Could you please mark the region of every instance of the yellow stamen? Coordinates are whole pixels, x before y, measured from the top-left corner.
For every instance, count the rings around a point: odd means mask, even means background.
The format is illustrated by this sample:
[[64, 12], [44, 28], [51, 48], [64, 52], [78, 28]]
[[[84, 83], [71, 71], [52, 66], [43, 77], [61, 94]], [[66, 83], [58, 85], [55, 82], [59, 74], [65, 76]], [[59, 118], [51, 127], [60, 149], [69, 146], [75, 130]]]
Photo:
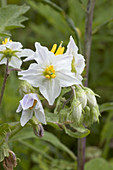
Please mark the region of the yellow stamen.
[[51, 52], [55, 53], [57, 46], [57, 44], [54, 44], [51, 50]]
[[64, 54], [63, 53], [65, 48], [63, 47], [62, 46], [62, 42], [63, 44], [62, 40], [55, 54], [56, 55]]
[[44, 76], [47, 78], [50, 79], [50, 75], [48, 74]]
[[56, 77], [55, 72], [54, 66], [52, 65], [49, 66], [48, 65], [45, 69], [44, 73], [43, 73], [46, 78], [48, 79], [55, 78]]
[[50, 68], [48, 69], [53, 69], [55, 67], [52, 65], [48, 67]]
[[62, 47], [60, 53], [61, 54], [63, 54], [65, 49], [65, 47]]
[[49, 68], [47, 66], [45, 70], [47, 73], [49, 70]]
[[34, 100], [33, 106], [28, 109], [32, 110], [35, 105], [36, 105], [37, 101], [38, 100]]
[[55, 78], [56, 76], [57, 75], [53, 74], [52, 73], [51, 78]]
[[[7, 44], [8, 40], [8, 39], [9, 38], [5, 38], [4, 42], [3, 40], [2, 43], [3, 45]], [[11, 43], [12, 41], [13, 40], [9, 40]]]

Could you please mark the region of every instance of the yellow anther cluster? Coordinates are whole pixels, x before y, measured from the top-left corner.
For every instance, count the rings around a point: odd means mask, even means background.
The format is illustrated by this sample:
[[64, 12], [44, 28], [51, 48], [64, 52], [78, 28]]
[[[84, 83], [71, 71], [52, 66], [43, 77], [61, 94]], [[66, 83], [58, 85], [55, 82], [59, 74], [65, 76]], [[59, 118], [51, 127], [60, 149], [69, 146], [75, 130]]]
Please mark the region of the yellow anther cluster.
[[[51, 52], [55, 53], [55, 55], [60, 55], [60, 54], [63, 54], [64, 50], [66, 48], [62, 47], [62, 41], [58, 48], [57, 51], [56, 51], [56, 48], [57, 48], [57, 44], [54, 44], [51, 50]], [[56, 51], [56, 52], [55, 51]]]
[[[8, 39], [9, 38], [5, 38], [4, 42], [3, 40], [2, 43], [3, 45], [7, 44], [8, 40]], [[11, 43], [12, 41], [13, 40], [9, 40]]]
[[28, 109], [32, 110], [35, 105], [36, 105], [37, 101], [38, 100], [34, 100], [34, 101], [33, 105]]
[[54, 66], [52, 65], [51, 65], [47, 67], [46, 68], [44, 72], [44, 76], [48, 79], [55, 78], [56, 77], [55, 72]]

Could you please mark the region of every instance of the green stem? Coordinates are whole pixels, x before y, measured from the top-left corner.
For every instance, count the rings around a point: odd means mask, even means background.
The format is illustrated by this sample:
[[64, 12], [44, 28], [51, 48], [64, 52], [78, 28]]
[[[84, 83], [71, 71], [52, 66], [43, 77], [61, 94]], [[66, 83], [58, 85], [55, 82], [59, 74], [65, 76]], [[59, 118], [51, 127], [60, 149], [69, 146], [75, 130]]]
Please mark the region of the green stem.
[[14, 129], [9, 135], [8, 141], [9, 140], [14, 136], [21, 130], [22, 130], [23, 127], [20, 125]]
[[1, 0], [1, 7], [5, 7], [7, 4], [7, 0]]
[[[87, 7], [86, 19], [85, 36], [84, 52], [84, 55], [86, 59], [86, 80], [85, 85], [87, 88], [88, 84], [88, 80], [89, 68], [90, 55], [91, 51], [92, 35], [92, 27], [93, 15], [95, 3], [95, 0], [88, 0]], [[84, 170], [85, 158], [85, 154], [86, 140], [86, 136], [85, 138], [79, 139], [78, 140], [78, 168], [76, 169], [80, 170]]]

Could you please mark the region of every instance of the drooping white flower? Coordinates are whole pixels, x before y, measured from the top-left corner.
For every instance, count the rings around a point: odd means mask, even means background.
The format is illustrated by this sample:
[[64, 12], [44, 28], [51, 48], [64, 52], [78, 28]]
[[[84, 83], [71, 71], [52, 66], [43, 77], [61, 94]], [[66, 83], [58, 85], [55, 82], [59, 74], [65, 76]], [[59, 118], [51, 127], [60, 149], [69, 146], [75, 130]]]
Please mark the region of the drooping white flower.
[[38, 120], [39, 121], [44, 124], [46, 124], [44, 111], [41, 103], [37, 95], [38, 94], [33, 93], [29, 93], [29, 94], [24, 95], [23, 99], [20, 101], [20, 105], [19, 105], [17, 110], [15, 111], [17, 112], [21, 112], [19, 111], [23, 110], [22, 113], [21, 119], [20, 120], [21, 126], [23, 126], [32, 118], [33, 114], [34, 111], [35, 115], [35, 116]]
[[0, 45], [0, 64], [6, 64], [7, 62], [7, 57], [9, 61], [9, 66], [14, 67], [12, 68], [17, 68], [19, 69], [22, 63], [21, 59], [20, 58], [19, 54], [22, 50], [22, 44], [19, 42], [11, 42], [13, 41], [6, 38], [5, 41], [2, 41], [2, 45]]
[[53, 104], [56, 98], [60, 95], [61, 89], [61, 87], [66, 87], [70, 86], [74, 84], [80, 84], [80, 81], [76, 78], [74, 73], [71, 72], [71, 64], [73, 55], [65, 54], [55, 56], [55, 54], [54, 53], [49, 51], [46, 47], [41, 46], [40, 44], [36, 42], [35, 45], [36, 48], [35, 59], [38, 62], [34, 64], [31, 64], [28, 70], [22, 71], [18, 73], [24, 77], [20, 77], [21, 80], [25, 80], [29, 83], [34, 87], [39, 87], [39, 89], [42, 94], [48, 101], [50, 105], [54, 105]]
[[70, 40], [67, 46], [67, 49], [66, 54], [72, 54], [73, 55], [72, 68], [73, 69], [75, 70], [76, 74], [76, 75], [79, 79], [81, 82], [82, 78], [81, 73], [83, 72], [85, 65], [85, 61], [84, 57], [80, 54], [78, 54], [78, 47], [76, 45], [72, 36], [70, 36]]

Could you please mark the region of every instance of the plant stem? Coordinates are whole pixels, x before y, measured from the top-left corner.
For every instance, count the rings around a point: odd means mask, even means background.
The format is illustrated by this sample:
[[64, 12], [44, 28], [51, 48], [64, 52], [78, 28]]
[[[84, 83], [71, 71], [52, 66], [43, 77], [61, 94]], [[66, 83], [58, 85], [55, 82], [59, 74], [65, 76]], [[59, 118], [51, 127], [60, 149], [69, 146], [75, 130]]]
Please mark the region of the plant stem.
[[6, 71], [3, 83], [0, 97], [0, 104], [1, 104], [4, 92], [6, 84], [7, 79], [9, 75], [8, 66], [8, 60], [7, 58]]
[[5, 7], [7, 4], [7, 0], [1, 0], [1, 7]]
[[92, 36], [92, 27], [93, 15], [95, 3], [95, 0], [88, 0], [87, 9], [86, 17], [85, 36], [84, 52], [84, 54], [86, 61], [86, 79], [85, 86], [88, 86], [88, 81], [89, 67], [90, 56], [91, 50]]
[[[92, 27], [93, 15], [95, 3], [95, 0], [88, 0], [87, 7], [86, 17], [85, 30], [85, 39], [84, 50], [84, 54], [86, 61], [86, 77], [85, 86], [88, 87], [88, 82], [89, 66], [90, 56], [91, 50], [92, 34]], [[86, 140], [86, 136], [85, 138], [79, 139], [78, 140], [78, 170], [84, 170], [85, 158], [85, 154]]]

